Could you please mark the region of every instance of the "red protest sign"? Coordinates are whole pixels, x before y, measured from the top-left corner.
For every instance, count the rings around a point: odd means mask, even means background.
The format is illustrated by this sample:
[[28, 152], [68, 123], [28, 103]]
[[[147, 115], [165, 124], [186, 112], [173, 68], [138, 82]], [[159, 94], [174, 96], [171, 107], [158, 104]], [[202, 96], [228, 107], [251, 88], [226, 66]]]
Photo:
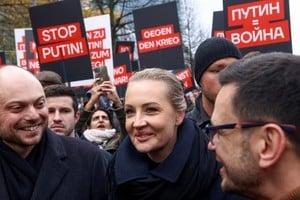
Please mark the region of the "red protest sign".
[[39, 44], [46, 44], [59, 42], [69, 40], [74, 40], [80, 38], [81, 38], [82, 33], [81, 35], [80, 23], [78, 22], [75, 23], [63, 24], [55, 26], [46, 27], [38, 28], [37, 31], [38, 36]]
[[88, 54], [88, 51], [85, 39], [82, 35], [80, 27], [80, 23], [70, 23], [64, 24], [54, 26], [38, 28], [37, 31], [39, 43], [42, 45], [38, 47], [38, 52], [40, 56], [40, 63], [45, 63], [50, 62], [82, 56]]
[[49, 45], [45, 45], [38, 47], [38, 51], [40, 56], [40, 62], [43, 63], [51, 62], [60, 60], [65, 59], [67, 59], [80, 56], [85, 55], [88, 53], [87, 46], [85, 40], [85, 38], [80, 38], [80, 39], [63, 42], [51, 44]]
[[141, 30], [141, 34], [142, 40], [138, 41], [138, 47], [139, 53], [144, 53], [161, 49], [176, 47], [181, 45], [181, 42], [180, 33], [174, 33], [174, 28], [173, 24], [167, 24], [169, 25], [160, 26], [149, 28], [143, 29]]
[[90, 30], [86, 32], [90, 55], [91, 63], [93, 69], [97, 67], [103, 66], [106, 65], [105, 62], [106, 60], [111, 59], [111, 56], [112, 58], [110, 51], [112, 51], [108, 48], [104, 48], [104, 41], [107, 37], [106, 38], [106, 33], [105, 28], [100, 28], [96, 29]]
[[129, 74], [127, 71], [127, 67], [124, 63], [124, 65], [122, 65], [114, 67], [114, 85], [117, 86], [125, 85], [127, 84], [129, 79], [131, 75], [131, 71]]
[[90, 30], [86, 32], [87, 37], [88, 41], [98, 40], [102, 40], [106, 38], [105, 28], [100, 28], [98, 29]]
[[192, 81], [193, 79], [192, 74], [189, 68], [187, 68], [183, 70], [178, 72], [175, 74], [178, 79], [181, 80], [184, 86], [184, 90], [187, 90], [193, 87], [193, 83]]
[[226, 31], [226, 38], [228, 38], [236, 44], [240, 48], [245, 48], [279, 43], [286, 42], [290, 42], [290, 32], [289, 23], [288, 19], [285, 19], [285, 4], [284, 0], [268, 1], [265, 0], [261, 1], [256, 1], [249, 3], [240, 4], [228, 6], [227, 10], [228, 22], [228, 27], [238, 27], [228, 31]]

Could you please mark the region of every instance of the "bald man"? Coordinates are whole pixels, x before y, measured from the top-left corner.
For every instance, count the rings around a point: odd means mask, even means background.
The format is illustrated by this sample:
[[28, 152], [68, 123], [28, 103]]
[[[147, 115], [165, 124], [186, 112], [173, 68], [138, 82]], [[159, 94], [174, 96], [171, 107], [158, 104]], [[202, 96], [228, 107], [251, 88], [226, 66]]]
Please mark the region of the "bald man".
[[6, 65], [0, 69], [0, 199], [7, 199], [11, 200], [24, 199], [40, 200], [47, 199], [55, 200], [68, 199], [106, 199], [106, 195], [104, 191], [106, 163], [102, 153], [98, 148], [93, 145], [80, 140], [55, 134], [47, 129], [48, 115], [48, 109], [46, 103], [46, 98], [41, 84], [31, 73], [19, 67]]

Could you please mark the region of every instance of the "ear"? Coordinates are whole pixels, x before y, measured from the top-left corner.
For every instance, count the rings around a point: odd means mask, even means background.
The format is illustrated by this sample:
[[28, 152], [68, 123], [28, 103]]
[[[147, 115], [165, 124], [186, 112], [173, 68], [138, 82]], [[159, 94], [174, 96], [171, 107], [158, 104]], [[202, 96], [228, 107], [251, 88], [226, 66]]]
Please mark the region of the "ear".
[[80, 112], [76, 112], [74, 117], [75, 119], [75, 123], [77, 123], [80, 117]]
[[202, 88], [202, 80], [201, 82], [202, 77], [197, 83], [200, 89]]
[[267, 168], [275, 164], [280, 158], [284, 152], [285, 149], [287, 144], [287, 139], [285, 133], [278, 125], [270, 123], [262, 127], [261, 137], [258, 142], [259, 150], [258, 155], [259, 153], [259, 166], [262, 168]]
[[178, 111], [176, 115], [176, 122], [175, 123], [177, 126], [181, 124], [185, 116], [185, 112], [183, 109], [182, 111]]

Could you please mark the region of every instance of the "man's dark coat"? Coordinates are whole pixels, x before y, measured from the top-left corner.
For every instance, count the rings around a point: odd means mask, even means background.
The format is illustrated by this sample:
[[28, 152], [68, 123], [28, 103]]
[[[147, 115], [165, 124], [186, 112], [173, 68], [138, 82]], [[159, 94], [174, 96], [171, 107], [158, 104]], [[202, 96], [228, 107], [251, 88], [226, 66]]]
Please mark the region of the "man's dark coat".
[[[77, 139], [64, 136], [57, 135], [48, 130], [43, 133], [47, 136], [45, 153], [33, 191], [31, 198], [31, 200], [43, 200], [47, 199], [56, 200], [68, 199], [77, 200], [94, 200], [106, 199], [105, 194], [105, 178], [106, 164], [103, 155], [98, 148], [91, 144]], [[10, 200], [9, 195], [5, 182], [3, 170], [1, 168], [1, 162], [4, 163], [4, 158], [0, 155], [0, 199]], [[18, 188], [14, 188], [14, 190], [18, 190]]]

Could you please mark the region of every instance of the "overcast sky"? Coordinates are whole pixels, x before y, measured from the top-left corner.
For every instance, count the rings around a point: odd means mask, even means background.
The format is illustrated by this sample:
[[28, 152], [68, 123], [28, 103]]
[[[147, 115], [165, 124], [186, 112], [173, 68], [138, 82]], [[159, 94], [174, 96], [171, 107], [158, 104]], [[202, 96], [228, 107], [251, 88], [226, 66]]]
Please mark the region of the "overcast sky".
[[[213, 12], [223, 10], [223, 0], [194, 0], [195, 5], [199, 11], [199, 19], [201, 24], [209, 30], [211, 31], [212, 21]], [[293, 53], [299, 55], [300, 55], [300, 26], [299, 28], [300, 20], [300, 13], [299, 9], [300, 5], [300, 1], [298, 0], [289, 0], [290, 8], [290, 20], [292, 37]]]
[[195, 6], [199, 12], [198, 11], [200, 18], [199, 16], [200, 23], [204, 26], [208, 28], [208, 30], [211, 30], [212, 24], [213, 11], [218, 11], [223, 10], [223, 0], [194, 0]]

